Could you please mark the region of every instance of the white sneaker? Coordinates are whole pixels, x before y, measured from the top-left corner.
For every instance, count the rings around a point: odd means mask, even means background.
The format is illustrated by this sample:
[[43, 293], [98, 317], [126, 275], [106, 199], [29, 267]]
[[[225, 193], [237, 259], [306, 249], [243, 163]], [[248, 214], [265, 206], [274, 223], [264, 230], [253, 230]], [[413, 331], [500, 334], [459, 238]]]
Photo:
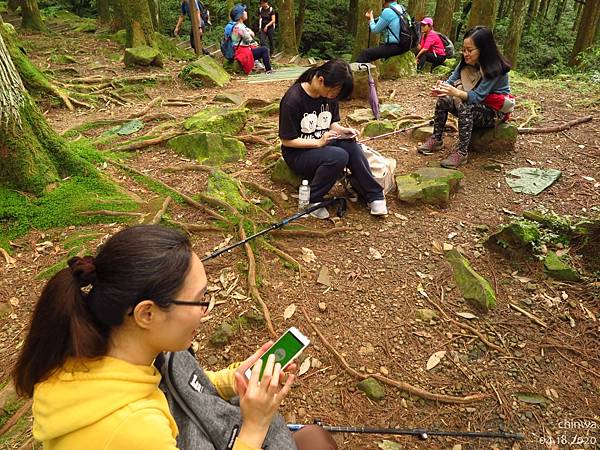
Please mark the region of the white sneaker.
[[[310, 215], [311, 216], [318, 219], [326, 219], [330, 217], [328, 210], [324, 207], [323, 207], [311, 212]], [[308, 206], [312, 206], [315, 204], [311, 204]]]
[[370, 203], [367, 205], [370, 207], [370, 211], [371, 215], [387, 215], [388, 213], [387, 207], [385, 198], [382, 200], [377, 200]]
[[256, 60], [255, 59], [254, 69], [259, 70], [264, 70], [265, 68], [265, 67], [260, 61]]

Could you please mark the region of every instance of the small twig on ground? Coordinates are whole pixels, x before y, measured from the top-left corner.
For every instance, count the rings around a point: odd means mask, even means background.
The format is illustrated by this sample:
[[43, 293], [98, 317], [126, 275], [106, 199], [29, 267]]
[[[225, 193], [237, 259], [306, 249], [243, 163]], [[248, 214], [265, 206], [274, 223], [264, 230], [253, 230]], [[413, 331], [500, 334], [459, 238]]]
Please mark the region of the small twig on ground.
[[163, 100], [163, 96], [158, 96], [152, 100], [147, 104], [145, 108], [138, 112], [130, 115], [129, 118], [132, 119], [144, 116], [146, 114], [150, 111], [150, 109]]
[[548, 325], [534, 315], [515, 305], [509, 302], [509, 306], [517, 311], [522, 314], [529, 318], [536, 323], [547, 329]]
[[284, 251], [269, 243], [265, 240], [263, 240], [262, 244], [265, 248], [281, 258], [289, 262], [295, 269], [296, 267], [300, 274], [304, 269], [305, 273], [307, 271], [303, 268], [299, 262], [290, 255]]
[[384, 383], [398, 388], [421, 398], [437, 401], [444, 403], [465, 404], [483, 400], [489, 396], [486, 394], [478, 394], [462, 397], [457, 397], [441, 394], [433, 393], [414, 386], [408, 383], [396, 380], [377, 374], [369, 374], [357, 371], [349, 365], [345, 359], [329, 342], [323, 335], [310, 318], [305, 308], [302, 305], [300, 308], [307, 321], [319, 337], [323, 343], [341, 364], [347, 373], [359, 379], [365, 379], [371, 377], [376, 379]]
[[530, 105], [531, 114], [530, 115], [524, 122], [520, 124], [518, 128], [522, 128], [529, 124], [534, 118], [539, 116], [538, 115], [536, 109], [536, 105], [533, 101]]
[[112, 216], [119, 216], [138, 217], [143, 216], [146, 214], [138, 212], [123, 211], [101, 210], [95, 211], [87, 211], [79, 212], [78, 215], [89, 216], [101, 215]]
[[271, 234], [275, 236], [286, 237], [317, 237], [321, 238], [328, 237], [334, 234], [352, 231], [352, 227], [337, 227], [324, 231], [317, 230], [311, 229], [302, 229], [284, 230], [280, 229], [278, 230], [274, 230]]
[[207, 165], [195, 164], [182, 164], [182, 165], [163, 168], [162, 170], [165, 172], [169, 172], [192, 171], [198, 171], [202, 172], [211, 173], [216, 170], [215, 168]]
[[571, 360], [564, 355], [557, 349], [554, 350], [564, 359], [570, 363], [580, 368], [581, 369], [594, 375], [598, 378], [600, 379], [600, 374], [591, 369], [588, 368]]
[[266, 146], [272, 147], [272, 143], [271, 143], [265, 139], [255, 135], [240, 135], [235, 138], [241, 141], [245, 144], [258, 144]]
[[33, 402], [32, 398], [24, 403], [0, 429], [0, 436], [4, 435], [7, 431], [11, 429], [19, 420], [19, 419], [29, 411]]
[[574, 126], [584, 123], [589, 122], [593, 120], [593, 115], [588, 115], [565, 123], [561, 125], [547, 127], [533, 128], [518, 128], [518, 132], [521, 134], [534, 134], [551, 133], [563, 131], [569, 129]]
[[171, 196], [167, 196], [164, 201], [161, 208], [155, 215], [151, 221], [150, 223], [153, 224], [158, 224], [165, 213], [169, 205], [172, 200]]

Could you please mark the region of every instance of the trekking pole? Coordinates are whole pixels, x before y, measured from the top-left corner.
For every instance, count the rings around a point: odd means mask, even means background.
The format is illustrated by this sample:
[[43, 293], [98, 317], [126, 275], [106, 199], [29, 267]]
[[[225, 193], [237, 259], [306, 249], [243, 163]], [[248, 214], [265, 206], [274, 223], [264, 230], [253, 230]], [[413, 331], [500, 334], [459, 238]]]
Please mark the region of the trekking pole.
[[346, 203], [346, 199], [341, 197], [337, 198], [334, 198], [317, 203], [282, 220], [269, 226], [265, 229], [250, 236], [240, 241], [218, 250], [202, 258], [201, 261], [203, 262], [221, 255], [258, 237], [269, 232], [280, 228], [299, 218], [304, 216], [318, 209], [331, 205], [337, 205], [336, 215], [339, 217], [343, 217], [345, 215], [347, 206]]
[[425, 126], [432, 125], [434, 120], [430, 120], [405, 128], [373, 137], [368, 137], [357, 142], [362, 143], [374, 140], [388, 137], [404, 132], [408, 131]]
[[[507, 439], [522, 440], [526, 437], [522, 434], [499, 432], [453, 431], [414, 429], [380, 428], [356, 427], [336, 426], [324, 425], [317, 421], [316, 424], [320, 426], [325, 430], [331, 432], [361, 433], [366, 434], [379, 434], [402, 435], [408, 435], [415, 436], [422, 440], [426, 440], [431, 436], [448, 436], [477, 438], [498, 438]], [[306, 426], [302, 424], [288, 424], [289, 431], [297, 431]]]

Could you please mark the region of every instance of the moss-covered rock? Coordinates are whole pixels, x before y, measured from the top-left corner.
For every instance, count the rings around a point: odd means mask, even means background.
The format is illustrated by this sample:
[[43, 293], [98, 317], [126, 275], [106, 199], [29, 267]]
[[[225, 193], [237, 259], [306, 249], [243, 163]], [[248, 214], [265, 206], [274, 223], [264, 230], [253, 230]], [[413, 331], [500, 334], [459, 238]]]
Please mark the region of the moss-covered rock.
[[398, 104], [380, 104], [380, 113], [381, 119], [395, 120], [400, 118], [402, 115], [403, 107]]
[[232, 61], [224, 60], [222, 64], [223, 69], [229, 74], [231, 74], [246, 75], [246, 74], [242, 66], [239, 61], [236, 60]]
[[544, 259], [544, 265], [546, 273], [552, 278], [563, 281], [571, 281], [576, 282], [581, 280], [581, 279], [577, 271], [571, 267], [565, 262], [554, 252], [549, 252]]
[[475, 151], [486, 151], [497, 152], [510, 151], [514, 150], [518, 134], [517, 127], [511, 124], [505, 123], [500, 123], [497, 127], [485, 129], [486, 128], [473, 129], [471, 140], [469, 148]]
[[234, 207], [241, 212], [246, 212], [252, 207], [241, 195], [239, 189], [238, 182], [230, 176], [221, 171], [215, 171], [209, 175], [208, 182], [207, 193], [212, 196], [221, 200]]
[[224, 92], [216, 95], [213, 99], [214, 102], [232, 104], [236, 106], [240, 106], [244, 102], [243, 98], [239, 95], [234, 93]]
[[[369, 100], [369, 91], [368, 74], [367, 70], [361, 68], [361, 64], [357, 63], [352, 63], [350, 66], [352, 70], [354, 87], [352, 92], [351, 97], [357, 99], [362, 99]], [[379, 72], [375, 65], [371, 65], [371, 75], [375, 83], [375, 87], [378, 88]]]
[[274, 116], [279, 114], [279, 109], [280, 105], [279, 102], [274, 102], [256, 111], [257, 114], [263, 117], [267, 117]]
[[379, 75], [382, 80], [387, 80], [410, 77], [416, 75], [416, 62], [415, 55], [411, 52], [406, 52], [400, 55], [394, 56], [378, 62]]
[[227, 322], [223, 322], [212, 335], [209, 339], [210, 342], [213, 346], [220, 347], [227, 345], [232, 337], [236, 334], [237, 330], [233, 326]]
[[376, 401], [383, 400], [385, 397], [385, 389], [383, 385], [379, 381], [374, 378], [369, 377], [361, 381], [357, 384], [358, 389], [365, 393], [369, 399]]
[[248, 112], [245, 108], [230, 109], [221, 107], [210, 107], [200, 111], [193, 116], [184, 121], [184, 129], [194, 131], [205, 131], [222, 134], [237, 135], [244, 127], [246, 123]]
[[421, 168], [410, 174], [397, 176], [396, 179], [399, 199], [404, 202], [413, 203], [421, 201], [428, 204], [445, 205], [449, 202], [450, 195], [458, 190], [461, 181], [464, 176], [462, 172], [455, 170], [433, 167]]
[[187, 83], [194, 87], [213, 87], [215, 86], [222, 87], [230, 81], [230, 76], [214, 59], [207, 55], [204, 55], [188, 65], [182, 70], [179, 76], [181, 78]]
[[127, 46], [126, 45], [127, 35], [127, 31], [124, 29], [122, 29], [110, 35], [109, 39], [123, 47]]
[[380, 121], [374, 120], [376, 121], [371, 121], [367, 123], [363, 129], [362, 134], [367, 137], [380, 136], [380, 135], [394, 131], [395, 125], [391, 122], [387, 120], [378, 120]]
[[470, 265], [467, 259], [462, 256], [455, 248], [445, 253], [445, 257], [452, 267], [453, 271], [454, 279], [462, 294], [465, 299], [474, 301], [485, 310], [495, 307], [496, 299], [495, 293], [489, 282], [475, 271]]
[[126, 66], [154, 66], [163, 67], [162, 55], [158, 49], [145, 45], [125, 49], [124, 58], [124, 62]]
[[179, 47], [168, 37], [161, 33], [155, 32], [154, 37], [154, 42], [157, 47], [163, 55], [180, 61], [189, 61], [194, 60], [196, 56], [194, 53]]
[[295, 188], [299, 187], [301, 183], [301, 178], [296, 175], [288, 166], [283, 158], [279, 158], [273, 167], [271, 173], [271, 177], [272, 181], [279, 183], [287, 184]]
[[372, 110], [369, 108], [361, 108], [355, 110], [347, 116], [348, 121], [354, 124], [361, 124], [366, 123], [375, 119]]
[[244, 101], [243, 106], [247, 108], [253, 109], [258, 108], [263, 108], [273, 103], [275, 101], [273, 100], [268, 100], [261, 98], [249, 98]]
[[509, 224], [501, 225], [499, 229], [487, 238], [486, 243], [497, 245], [505, 249], [519, 249], [536, 245], [540, 238], [540, 231], [537, 225], [531, 221], [521, 220], [523, 221], [514, 222]]
[[433, 127], [431, 126], [425, 126], [423, 127], [417, 128], [412, 130], [411, 135], [414, 140], [418, 142], [424, 142], [430, 137], [433, 135]]
[[229, 162], [234, 162], [244, 158], [246, 154], [246, 147], [242, 142], [234, 138], [227, 137], [220, 134], [205, 132], [199, 132], [191, 134], [174, 137], [168, 141], [168, 146], [173, 149], [177, 153], [196, 160], [205, 164], [217, 166]]

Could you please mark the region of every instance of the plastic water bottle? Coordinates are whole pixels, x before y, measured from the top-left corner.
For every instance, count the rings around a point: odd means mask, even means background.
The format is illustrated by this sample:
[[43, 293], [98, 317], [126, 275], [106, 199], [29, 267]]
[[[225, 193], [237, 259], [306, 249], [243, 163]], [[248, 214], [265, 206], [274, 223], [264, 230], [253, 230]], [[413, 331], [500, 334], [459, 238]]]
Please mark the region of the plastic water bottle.
[[310, 187], [307, 179], [301, 181], [302, 182], [299, 188], [298, 195], [299, 200], [298, 205], [298, 210], [301, 211], [305, 210], [309, 206], [310, 198]]

